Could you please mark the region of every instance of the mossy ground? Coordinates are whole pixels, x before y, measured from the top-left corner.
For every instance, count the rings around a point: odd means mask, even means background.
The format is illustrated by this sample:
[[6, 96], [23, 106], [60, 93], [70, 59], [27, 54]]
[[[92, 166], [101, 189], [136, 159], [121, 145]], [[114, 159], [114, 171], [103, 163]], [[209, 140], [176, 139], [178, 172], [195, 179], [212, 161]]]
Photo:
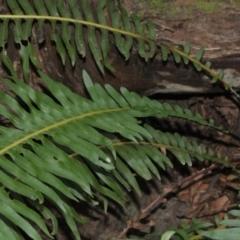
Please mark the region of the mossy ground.
[[194, 10], [198, 10], [207, 13], [215, 13], [220, 11], [224, 9], [225, 8], [240, 8], [240, 1], [238, 0], [147, 0], [149, 1], [143, 0], [135, 0], [136, 5], [137, 4], [147, 4], [149, 8], [153, 9], [157, 12], [162, 13], [169, 16], [170, 17], [177, 17], [181, 15], [191, 15], [191, 14]]

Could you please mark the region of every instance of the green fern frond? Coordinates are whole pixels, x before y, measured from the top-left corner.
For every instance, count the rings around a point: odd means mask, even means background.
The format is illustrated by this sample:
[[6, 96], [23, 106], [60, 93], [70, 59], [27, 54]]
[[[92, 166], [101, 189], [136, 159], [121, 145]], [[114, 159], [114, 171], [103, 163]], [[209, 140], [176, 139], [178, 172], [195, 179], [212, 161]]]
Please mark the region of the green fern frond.
[[192, 158], [195, 158], [201, 161], [208, 160], [228, 166], [229, 164], [226, 157], [224, 160], [219, 154], [215, 154], [209, 149], [208, 149], [203, 145], [199, 145], [194, 141], [190, 141], [185, 137], [181, 137], [178, 133], [172, 134], [168, 133], [164, 133], [155, 129], [148, 125], [143, 126], [152, 137], [137, 142], [114, 139], [112, 146], [116, 152], [117, 157], [116, 160], [116, 164], [114, 172], [114, 176], [118, 176], [116, 179], [128, 189], [132, 187], [140, 193], [140, 189], [132, 174], [133, 170], [137, 175], [147, 180], [151, 179], [153, 174], [160, 179], [159, 171], [157, 170], [157, 166], [165, 170], [167, 165], [173, 168], [173, 164], [168, 156], [161, 152], [163, 148], [174, 154], [179, 161], [184, 165], [187, 163], [190, 167], [192, 164]]
[[[72, 208], [70, 201], [87, 201], [95, 204], [102, 199], [106, 208], [108, 198], [112, 199], [122, 205], [126, 199], [122, 191], [122, 187], [136, 189], [140, 194], [140, 190], [132, 172], [134, 171], [140, 176], [148, 180], [154, 175], [160, 177], [156, 165], [165, 169], [165, 164], [172, 166], [171, 160], [158, 149], [162, 147], [172, 152], [179, 159], [182, 164], [191, 164], [190, 155], [201, 160], [206, 159], [228, 165], [220, 156], [207, 152], [205, 148], [199, 147], [196, 143], [192, 143], [176, 134], [164, 133], [155, 130], [149, 126], [142, 126], [140, 119], [144, 117], [155, 116], [164, 116], [172, 113], [172, 109], [164, 108], [156, 102], [145, 97], [141, 97], [122, 88], [120, 93], [107, 84], [104, 88], [97, 84], [93, 84], [88, 74], [84, 70], [83, 74], [84, 82], [92, 100], [85, 99], [73, 93], [65, 86], [52, 80], [42, 72], [39, 73], [49, 91], [53, 95], [54, 99], [43, 93], [35, 90], [23, 82], [13, 77], [4, 81], [11, 91], [15, 93], [20, 101], [18, 101], [4, 92], [0, 92], [1, 100], [4, 105], [0, 105], [0, 114], [11, 121], [13, 128], [0, 126], [1, 139], [0, 144], [0, 180], [2, 187], [0, 194], [0, 224], [3, 228], [3, 234], [10, 229], [12, 230], [12, 239], [18, 239], [16, 230], [18, 226], [33, 239], [41, 239], [35, 228], [29, 228], [30, 221], [36, 224], [50, 237], [50, 234], [41, 219], [40, 215], [50, 217], [53, 223], [53, 234], [57, 228], [57, 222], [50, 210], [45, 207], [41, 207], [46, 199], [53, 203], [59, 210], [77, 239], [81, 239], [74, 221], [85, 222]], [[33, 210], [28, 207], [29, 200]], [[116, 135], [121, 136], [117, 141]], [[5, 220], [11, 223], [6, 225]]]
[[232, 88], [231, 84], [226, 83], [223, 79], [224, 74], [223, 71], [222, 71], [218, 73], [215, 71], [211, 69], [211, 64], [208, 60], [205, 64], [201, 62], [201, 59], [203, 55], [205, 50], [203, 46], [201, 46], [197, 52], [195, 57], [193, 57], [189, 55], [190, 49], [190, 44], [188, 41], [184, 46], [184, 50], [183, 51], [174, 46], [162, 46], [161, 49], [163, 53], [163, 55], [167, 60], [167, 50], [169, 50], [172, 54], [176, 63], [180, 63], [182, 58], [185, 64], [189, 64], [189, 62], [191, 62], [197, 71], [204, 71], [208, 73], [209, 73], [212, 78], [212, 82], [215, 83], [219, 81], [226, 90], [230, 90], [229, 89], [233, 92], [235, 91]]
[[[202, 64], [201, 59], [204, 52], [204, 47], [200, 48], [195, 57], [190, 57], [190, 42], [186, 43], [183, 51], [175, 47], [156, 42], [154, 24], [150, 21], [143, 23], [139, 17], [134, 13], [129, 16], [125, 9], [117, 9], [113, 2], [105, 0], [98, 0], [96, 8], [96, 14], [91, 10], [88, 0], [83, 0], [79, 2], [76, 0], [71, 0], [67, 1], [61, 0], [56, 1], [56, 5], [53, 0], [34, 0], [31, 4], [27, 1], [11, 0], [7, 0], [6, 2], [12, 14], [8, 14], [0, 15], [1, 22], [0, 27], [1, 32], [0, 41], [0, 48], [5, 50], [5, 46], [8, 40], [8, 30], [10, 21], [14, 21], [14, 26], [13, 30], [14, 40], [20, 47], [20, 54], [23, 65], [24, 80], [28, 80], [30, 62], [39, 70], [39, 65], [36, 59], [31, 42], [32, 32], [36, 33], [39, 43], [44, 41], [45, 37], [44, 23], [47, 21], [51, 23], [51, 40], [55, 42], [57, 51], [64, 65], [68, 55], [73, 66], [76, 63], [77, 53], [85, 57], [87, 52], [86, 45], [88, 44], [93, 57], [99, 69], [104, 73], [104, 67], [108, 68], [111, 72], [114, 70], [108, 58], [109, 50], [109, 33], [113, 33], [115, 43], [120, 53], [124, 56], [126, 60], [130, 57], [130, 53], [135, 40], [137, 44], [137, 50], [140, 56], [146, 60], [154, 56], [159, 48], [161, 52], [163, 61], [167, 60], [170, 52], [173, 56], [174, 60], [179, 64], [183, 58], [185, 64], [192, 62], [195, 68], [199, 71], [203, 70], [209, 73], [213, 78], [213, 82], [220, 81], [226, 89], [231, 89], [231, 86], [223, 81], [223, 74], [217, 73], [210, 69], [210, 63]], [[107, 23], [105, 12], [109, 15], [111, 23]], [[100, 29], [101, 35], [97, 38], [96, 29]], [[93, 17], [97, 14], [97, 20]], [[33, 27], [37, 25], [37, 30]]]
[[[88, 0], [82, 0], [80, 3], [75, 0], [67, 1], [61, 0], [56, 2], [48, 1], [43, 2], [39, 0], [34, 1], [32, 5], [28, 2], [7, 0], [7, 4], [13, 15], [0, 15], [0, 19], [4, 20], [1, 27], [5, 30], [0, 42], [0, 47], [4, 48], [7, 41], [8, 33], [8, 24], [10, 19], [14, 20], [15, 25], [13, 30], [14, 34], [14, 40], [23, 48], [22, 41], [27, 41], [29, 45], [33, 24], [33, 20], [37, 20], [38, 24], [38, 33], [40, 42], [44, 41], [43, 33], [44, 21], [50, 21], [52, 26], [51, 38], [56, 44], [57, 51], [61, 57], [63, 64], [65, 64], [67, 52], [73, 66], [76, 61], [76, 52], [74, 46], [76, 46], [78, 53], [85, 57], [86, 55], [86, 47], [82, 25], [86, 25], [88, 29], [87, 36], [87, 42], [95, 60], [100, 70], [104, 73], [103, 65], [113, 71], [113, 69], [108, 60], [109, 47], [108, 38], [108, 32], [112, 32], [119, 51], [128, 59], [130, 55], [130, 51], [133, 45], [133, 38], [136, 38], [138, 42], [138, 48], [139, 54], [147, 60], [149, 58], [145, 52], [146, 45], [150, 47], [151, 56], [155, 55], [156, 49], [155, 44], [149, 42], [151, 39], [147, 37], [154, 37], [154, 25], [148, 22], [146, 26], [147, 32], [142, 30], [142, 24], [137, 16], [131, 18], [127, 14], [125, 10], [121, 11], [117, 10], [114, 4], [105, 0], [98, 1], [96, 10], [98, 23], [96, 22], [90, 9]], [[111, 18], [112, 26], [108, 26], [104, 14], [104, 9], [108, 9], [108, 12]], [[99, 46], [94, 28], [99, 28], [101, 31], [101, 43]], [[72, 39], [71, 32], [69, 28], [70, 24], [74, 24], [75, 28], [74, 35], [74, 39]], [[27, 54], [21, 57], [23, 61], [28, 61]]]
[[224, 130], [223, 129], [222, 127], [218, 127], [214, 125], [214, 121], [215, 120], [211, 119], [208, 121], [204, 120], [202, 116], [199, 114], [195, 114], [195, 115], [188, 109], [182, 109], [180, 106], [176, 105], [173, 107], [168, 103], [166, 102], [162, 104], [157, 101], [154, 101], [150, 104], [155, 104], [156, 107], [160, 110], [162, 111], [155, 116], [160, 117], [165, 117], [172, 116], [170, 117], [180, 118], [194, 122], [195, 122], [202, 125], [220, 130], [221, 131], [228, 132]]

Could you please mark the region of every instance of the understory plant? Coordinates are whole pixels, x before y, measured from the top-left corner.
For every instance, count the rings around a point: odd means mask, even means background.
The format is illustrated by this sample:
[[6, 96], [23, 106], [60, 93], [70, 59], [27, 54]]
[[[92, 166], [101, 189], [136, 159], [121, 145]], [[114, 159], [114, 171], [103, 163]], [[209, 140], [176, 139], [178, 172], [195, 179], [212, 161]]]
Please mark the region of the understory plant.
[[240, 210], [232, 210], [225, 214], [223, 221], [216, 217], [215, 220], [215, 224], [207, 222], [200, 221], [194, 218], [191, 226], [185, 222], [181, 222], [179, 228], [170, 227], [169, 230], [164, 233], [159, 239], [162, 240], [170, 240], [168, 239], [177, 240], [189, 240], [208, 239], [225, 240], [232, 239], [236, 240], [239, 239], [240, 231], [239, 225], [240, 223]]
[[[52, 28], [51, 39], [56, 45], [56, 49], [64, 65], [68, 56], [73, 66], [79, 54], [86, 57], [86, 43], [101, 73], [106, 69], [114, 71], [108, 58], [110, 32], [119, 51], [127, 60], [130, 56], [132, 47], [136, 46], [140, 56], [147, 60], [160, 51], [165, 62], [171, 54], [176, 62], [192, 63], [198, 71], [207, 71], [214, 81], [220, 81], [224, 87], [237, 94], [231, 86], [224, 82], [222, 73], [217, 73], [210, 69], [210, 63], [200, 63], [205, 48], [200, 48], [195, 57], [190, 56], [190, 42], [186, 43], [183, 50], [156, 42], [153, 22], [142, 23], [140, 18], [133, 13], [130, 17], [124, 9], [118, 10], [111, 1], [99, 0], [96, 4], [96, 12], [92, 11], [87, 0], [78, 1], [74, 0], [65, 1], [61, 0], [29, 1], [6, 0], [9, 12], [1, 15], [0, 35], [1, 59], [10, 76], [1, 81], [10, 90], [10, 94], [1, 90], [0, 95], [1, 100], [0, 109], [1, 117], [9, 124], [0, 126], [1, 139], [0, 144], [0, 239], [24, 239], [23, 233], [33, 239], [40, 240], [41, 236], [34, 226], [38, 226], [45, 235], [52, 239], [58, 230], [58, 221], [48, 203], [59, 211], [76, 239], [81, 239], [75, 222], [86, 223], [85, 219], [78, 214], [72, 206], [72, 201], [80, 202], [84, 201], [96, 205], [102, 202], [106, 211], [109, 198], [123, 206], [126, 199], [125, 190], [133, 189], [140, 194], [141, 190], [134, 173], [148, 181], [154, 176], [160, 179], [159, 167], [166, 171], [166, 166], [173, 167], [172, 161], [165, 152], [170, 152], [184, 165], [192, 165], [193, 158], [201, 161], [208, 160], [227, 167], [235, 167], [227, 158], [203, 145], [188, 139], [178, 133], [163, 132], [145, 123], [146, 118], [153, 117], [159, 119], [169, 117], [179, 118], [225, 132], [222, 128], [215, 126], [213, 120], [205, 120], [198, 114], [193, 114], [190, 110], [149, 99], [141, 96], [122, 87], [119, 92], [109, 85], [102, 86], [94, 83], [89, 73], [83, 70], [82, 77], [90, 99], [82, 97], [74, 93], [65, 86], [49, 78], [40, 67], [31, 39], [33, 32], [38, 34], [40, 43], [44, 42], [44, 22], [50, 22]], [[26, 81], [19, 80], [16, 72], [8, 56], [7, 44], [9, 31], [13, 31], [14, 41], [18, 45], [24, 79]], [[38, 75], [47, 91], [37, 91], [27, 84], [31, 67]], [[181, 231], [174, 229], [162, 236], [163, 240], [169, 239], [176, 233], [184, 233], [180, 238], [187, 239], [194, 230], [188, 227]], [[210, 239], [215, 239], [201, 230], [206, 224], [194, 229]], [[107, 12], [112, 24], [108, 26], [103, 12]], [[46, 226], [46, 218], [51, 220], [51, 230]], [[101, 33], [100, 44], [97, 40], [96, 29]], [[231, 226], [232, 222], [227, 221], [225, 227]], [[227, 229], [228, 234], [233, 230]]]

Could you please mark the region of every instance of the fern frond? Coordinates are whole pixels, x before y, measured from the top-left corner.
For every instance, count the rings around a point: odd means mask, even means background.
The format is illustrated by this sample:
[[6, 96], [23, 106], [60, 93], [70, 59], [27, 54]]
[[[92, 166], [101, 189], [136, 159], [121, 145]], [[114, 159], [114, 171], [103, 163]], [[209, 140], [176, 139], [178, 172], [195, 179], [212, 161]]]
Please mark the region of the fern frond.
[[[57, 224], [50, 210], [45, 207], [41, 207], [45, 199], [49, 200], [59, 209], [75, 236], [80, 239], [75, 221], [84, 222], [82, 218], [78, 216], [72, 208], [69, 200], [78, 201], [86, 201], [96, 204], [101, 198], [104, 202], [106, 208], [108, 198], [112, 199], [122, 205], [126, 199], [122, 191], [122, 187], [135, 189], [140, 193], [139, 187], [132, 173], [134, 171], [145, 179], [150, 179], [154, 175], [160, 178], [156, 164], [164, 169], [166, 164], [172, 166], [171, 160], [160, 151], [161, 147], [165, 148], [174, 154], [182, 164], [191, 164], [190, 155], [201, 160], [206, 159], [219, 162], [228, 166], [227, 161], [223, 161], [220, 156], [216, 155], [176, 134], [165, 133], [155, 130], [147, 125], [142, 127], [140, 119], [145, 117], [154, 116], [160, 117], [176, 114], [173, 110], [145, 97], [141, 97], [122, 88], [120, 94], [109, 85], [105, 85], [105, 89], [98, 84], [93, 84], [88, 74], [84, 70], [83, 75], [84, 82], [92, 100], [85, 99], [71, 92], [67, 87], [52, 80], [43, 73], [39, 71], [41, 77], [54, 99], [43, 93], [35, 90], [23, 82], [14, 77], [3, 80], [10, 90], [16, 94], [20, 102], [2, 91], [0, 92], [1, 100], [4, 105], [0, 105], [0, 114], [11, 121], [13, 128], [0, 126], [1, 141], [0, 146], [0, 181], [3, 187], [0, 193], [1, 220], [10, 220], [13, 232], [17, 225], [25, 231], [29, 226], [28, 219], [35, 223], [48, 235], [50, 234], [44, 224], [40, 219], [40, 215], [50, 216], [53, 222], [53, 232], [56, 232]], [[40, 239], [38, 233], [32, 228], [28, 233], [32, 239]], [[29, 200], [34, 210], [30, 211], [28, 206]], [[195, 122], [207, 124], [201, 119]], [[8, 200], [11, 204], [6, 207]], [[4, 224], [0, 222], [5, 230]], [[26, 199], [21, 201], [16, 199]]]
[[[14, 33], [14, 39], [16, 43], [20, 44], [21, 48], [23, 47], [21, 41], [26, 41], [30, 44], [31, 31], [33, 26], [33, 20], [38, 20], [38, 25], [39, 41], [43, 41], [42, 33], [44, 25], [44, 21], [50, 21], [52, 26], [51, 38], [56, 44], [57, 51], [61, 57], [63, 64], [65, 64], [67, 52], [73, 66], [76, 61], [76, 52], [74, 46], [76, 46], [78, 53], [85, 57], [86, 53], [86, 47], [82, 25], [86, 25], [88, 29], [87, 36], [87, 41], [94, 58], [100, 70], [104, 72], [103, 65], [113, 71], [113, 69], [108, 59], [109, 48], [108, 37], [108, 32], [112, 32], [119, 51], [128, 59], [130, 55], [130, 51], [133, 45], [133, 38], [137, 38], [138, 42], [138, 48], [140, 55], [146, 59], [150, 58], [145, 53], [146, 44], [150, 47], [151, 57], [155, 54], [156, 48], [155, 44], [147, 42], [151, 39], [146, 37], [146, 32], [142, 32], [142, 24], [136, 15], [133, 22], [127, 14], [125, 10], [121, 12], [115, 8], [114, 4], [105, 0], [100, 0], [97, 5], [97, 18], [98, 22], [96, 22], [89, 6], [89, 1], [85, 0], [81, 1], [81, 6], [76, 0], [72, 0], [67, 2], [63, 0], [57, 1], [56, 5], [51, 1], [45, 1], [35, 0], [32, 5], [28, 2], [7, 0], [7, 4], [13, 15], [0, 15], [0, 17], [3, 21], [1, 27], [5, 30], [0, 42], [0, 47], [4, 48], [7, 41], [8, 32], [7, 31], [8, 23], [11, 18], [15, 24], [13, 31]], [[108, 26], [104, 14], [104, 9], [108, 9], [112, 22], [112, 26]], [[145, 29], [148, 29], [150, 38], [154, 37], [154, 24], [148, 23]], [[101, 29], [101, 44], [99, 45], [96, 37], [95, 28]], [[70, 24], [74, 24], [75, 28], [73, 40], [71, 36], [71, 32], [69, 28]], [[23, 55], [21, 60], [28, 61], [27, 55]]]
[[[36, 59], [31, 42], [32, 32], [35, 31], [39, 42], [43, 42], [45, 38], [44, 34], [44, 22], [49, 21], [52, 27], [50, 39], [55, 42], [57, 51], [64, 65], [68, 55], [73, 66], [76, 63], [77, 53], [85, 57], [87, 52], [86, 48], [86, 44], [88, 44], [93, 57], [99, 69], [104, 73], [104, 66], [111, 71], [115, 71], [114, 70], [108, 59], [109, 49], [109, 33], [113, 33], [115, 43], [120, 53], [124, 56], [126, 60], [130, 57], [130, 53], [135, 40], [137, 43], [137, 50], [140, 56], [146, 60], [154, 56], [159, 48], [161, 52], [163, 61], [167, 60], [170, 52], [173, 56], [174, 60], [179, 64], [183, 58], [185, 64], [192, 62], [195, 68], [199, 71], [203, 70], [210, 74], [213, 78], [213, 82], [220, 81], [226, 89], [230, 89], [234, 92], [230, 84], [223, 81], [223, 74], [214, 71], [210, 69], [210, 62], [204, 64], [200, 62], [204, 52], [204, 47], [201, 46], [195, 57], [190, 57], [190, 42], [185, 43], [183, 51], [175, 47], [156, 42], [154, 24], [150, 21], [143, 23], [139, 17], [135, 14], [128, 15], [125, 9], [117, 9], [113, 2], [105, 0], [98, 0], [96, 10], [97, 19], [94, 18], [95, 13], [91, 10], [88, 0], [82, 0], [80, 4], [77, 0], [72, 0], [68, 1], [60, 0], [55, 3], [53, 0], [34, 0], [31, 4], [27, 1], [7, 0], [7, 4], [12, 14], [0, 15], [2, 22], [0, 25], [1, 34], [0, 39], [0, 47], [4, 50], [8, 39], [8, 31], [10, 19], [14, 22], [14, 26], [13, 30], [15, 42], [20, 45], [20, 54], [23, 65], [23, 72], [26, 81], [28, 78], [30, 61], [39, 70], [39, 65]], [[96, 29], [100, 29], [101, 33], [100, 37], [96, 37]], [[105, 12], [109, 15], [111, 23], [107, 23]], [[32, 28], [37, 24], [37, 32]], [[86, 38], [82, 37], [86, 34]]]
[[[157, 101], [153, 101], [149, 103], [149, 106], [154, 106], [160, 110], [161, 111], [154, 116], [161, 118], [164, 117], [172, 116], [170, 117], [180, 118], [194, 122], [195, 122], [202, 125], [220, 130], [220, 131], [224, 131], [222, 127], [218, 127], [214, 125], [214, 121], [213, 119], [207, 120], [209, 121], [204, 120], [202, 116], [199, 114], [198, 113], [194, 115], [189, 109], [182, 109], [180, 106], [176, 105], [173, 108], [169, 103], [165, 102], [162, 104]], [[148, 101], [147, 98], [146, 101]]]
[[197, 52], [195, 57], [193, 57], [189, 55], [190, 49], [190, 43], [186, 42], [185, 46], [183, 51], [174, 46], [162, 47], [162, 53], [164, 50], [164, 55], [166, 59], [167, 55], [167, 50], [169, 50], [172, 54], [176, 62], [180, 64], [182, 58], [185, 64], [189, 64], [189, 62], [191, 62], [197, 71], [203, 71], [203, 70], [209, 74], [212, 78], [212, 82], [215, 83], [219, 81], [226, 90], [230, 90], [234, 92], [233, 88], [232, 90], [232, 85], [228, 83], [223, 80], [224, 74], [223, 70], [218, 73], [215, 71], [211, 69], [211, 64], [208, 60], [205, 64], [201, 62], [201, 59], [203, 55], [205, 50], [203, 46], [200, 47]]

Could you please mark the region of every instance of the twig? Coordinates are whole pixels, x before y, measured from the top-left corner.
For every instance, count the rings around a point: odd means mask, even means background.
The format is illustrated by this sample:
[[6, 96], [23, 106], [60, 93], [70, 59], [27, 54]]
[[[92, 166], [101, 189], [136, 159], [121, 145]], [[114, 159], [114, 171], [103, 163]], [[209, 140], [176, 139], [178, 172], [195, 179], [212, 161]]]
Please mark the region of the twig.
[[167, 200], [165, 198], [168, 194], [173, 192], [177, 190], [177, 184], [174, 185], [176, 186], [166, 189], [165, 190], [165, 191], [144, 209], [142, 209], [138, 216], [133, 217], [130, 221], [127, 222], [127, 225], [122, 232], [118, 235], [117, 239], [124, 237], [127, 232], [130, 228], [134, 228], [134, 225], [138, 225], [136, 224], [142, 219], [146, 218], [149, 214], [150, 210], [157, 204], [162, 203], [166, 203]]
[[127, 225], [123, 230], [118, 236], [117, 239], [122, 238], [124, 237], [130, 228], [134, 228], [134, 226], [138, 226], [142, 224], [139, 223], [139, 221], [147, 217], [152, 209], [157, 205], [161, 203], [165, 203], [167, 201], [166, 198], [170, 193], [174, 193], [181, 189], [185, 183], [189, 183], [188, 184], [192, 183], [192, 180], [198, 176], [207, 173], [212, 170], [218, 168], [219, 166], [215, 164], [212, 164], [212, 165], [197, 172], [183, 179], [179, 182], [170, 187], [164, 189], [164, 192], [148, 205], [146, 208], [142, 209], [138, 216], [133, 217], [130, 221], [127, 222]]
[[175, 192], [175, 191], [174, 187], [170, 187], [172, 188], [165, 189], [164, 193], [158, 197], [144, 209], [141, 210], [141, 214], [139, 215], [143, 215], [147, 213], [155, 206], [160, 203], [165, 203], [166, 201], [165, 197], [170, 193]]
[[190, 176], [183, 179], [178, 183], [178, 186], [182, 186], [183, 184], [187, 182], [191, 182], [192, 180], [198, 176], [208, 172], [219, 167], [218, 165], [214, 164], [212, 164], [212, 165], [206, 168], [204, 168], [201, 170], [191, 175]]
[[215, 215], [222, 212], [226, 212], [230, 209], [232, 209], [238, 207], [239, 204], [231, 204], [231, 205], [220, 207], [222, 208], [214, 208], [206, 211], [199, 215], [198, 214], [198, 218], [206, 217], [208, 216]]

